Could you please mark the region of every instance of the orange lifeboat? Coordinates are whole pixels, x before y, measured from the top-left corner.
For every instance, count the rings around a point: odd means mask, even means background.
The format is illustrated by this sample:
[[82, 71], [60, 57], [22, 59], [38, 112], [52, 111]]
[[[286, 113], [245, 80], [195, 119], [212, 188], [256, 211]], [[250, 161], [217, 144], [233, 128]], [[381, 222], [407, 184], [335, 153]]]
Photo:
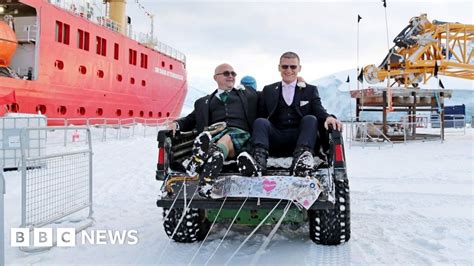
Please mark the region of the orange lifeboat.
[[9, 25], [2, 21], [0, 21], [0, 67], [5, 67], [9, 66], [12, 58], [16, 50], [17, 46], [17, 41], [15, 33], [11, 27]]

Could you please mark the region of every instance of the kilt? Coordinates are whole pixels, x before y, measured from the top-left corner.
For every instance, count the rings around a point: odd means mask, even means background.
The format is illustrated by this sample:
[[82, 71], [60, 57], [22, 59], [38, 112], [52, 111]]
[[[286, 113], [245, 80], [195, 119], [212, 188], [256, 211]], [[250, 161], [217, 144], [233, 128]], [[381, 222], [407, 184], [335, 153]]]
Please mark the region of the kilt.
[[220, 132], [212, 138], [212, 142], [216, 142], [225, 135], [229, 135], [234, 146], [234, 147], [236, 154], [239, 154], [246, 146], [247, 141], [251, 138], [250, 133], [246, 131], [239, 128], [231, 127], [229, 127]]

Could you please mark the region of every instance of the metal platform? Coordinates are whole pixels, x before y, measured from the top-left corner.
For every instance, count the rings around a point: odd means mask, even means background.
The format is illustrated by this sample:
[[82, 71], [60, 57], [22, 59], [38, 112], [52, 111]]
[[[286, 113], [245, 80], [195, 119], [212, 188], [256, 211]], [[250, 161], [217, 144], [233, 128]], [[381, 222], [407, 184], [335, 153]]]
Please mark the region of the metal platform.
[[407, 88], [368, 87], [366, 89], [351, 91], [351, 97], [356, 99], [356, 122], [359, 122], [360, 112], [381, 112], [382, 120], [381, 130], [389, 139], [397, 140], [401, 137], [397, 135], [391, 135], [388, 129], [391, 127], [387, 119], [388, 112], [403, 112], [407, 113], [408, 121], [403, 121], [407, 126], [404, 130], [408, 127], [410, 132], [408, 140], [424, 139], [424, 136], [418, 136], [416, 132], [416, 124], [417, 112], [439, 113], [441, 126], [439, 138], [444, 139], [444, 98], [452, 98], [452, 90]]

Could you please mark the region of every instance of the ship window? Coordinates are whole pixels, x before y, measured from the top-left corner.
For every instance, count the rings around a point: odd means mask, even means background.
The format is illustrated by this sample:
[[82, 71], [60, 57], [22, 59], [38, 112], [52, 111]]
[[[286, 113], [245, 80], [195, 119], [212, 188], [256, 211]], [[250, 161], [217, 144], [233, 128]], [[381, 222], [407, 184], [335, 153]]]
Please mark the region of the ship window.
[[149, 111], [149, 117], [153, 117], [153, 112], [151, 111]]
[[160, 111], [158, 114], [158, 117], [162, 117], [162, 113]]
[[79, 68], [79, 72], [84, 75], [88, 72], [87, 71], [86, 67], [81, 65]]
[[97, 75], [99, 78], [103, 78], [104, 76], [104, 71], [100, 70], [97, 71]]
[[137, 51], [132, 49], [129, 49], [129, 64], [133, 65], [137, 65]]
[[166, 114], [166, 117], [169, 117], [170, 115], [170, 113], [168, 111]]
[[106, 39], [102, 38], [98, 36], [96, 38], [96, 53], [99, 55], [106, 56]]
[[11, 103], [11, 111], [14, 112], [19, 112], [19, 105], [17, 103], [13, 103], [12, 105]]
[[134, 112], [132, 111], [134, 110], [129, 110], [128, 114], [131, 118], [132, 117]]
[[117, 81], [121, 82], [123, 78], [121, 74], [117, 74], [117, 78], [116, 76]]
[[147, 69], [148, 67], [148, 55], [141, 53], [141, 58], [140, 67], [143, 68]]
[[54, 65], [57, 69], [62, 70], [64, 68], [64, 64], [63, 61], [59, 60], [56, 60], [54, 64]]
[[115, 60], [119, 60], [119, 45], [120, 44], [116, 43], [114, 45], [114, 58]]
[[98, 116], [102, 116], [103, 114], [103, 109], [102, 108], [98, 108], [96, 112], [96, 113]]
[[85, 115], [86, 111], [87, 110], [83, 107], [79, 107], [78, 109], [78, 113], [81, 115]]
[[65, 115], [67, 113], [67, 109], [66, 106], [59, 106], [57, 110], [58, 110], [58, 113], [62, 114], [60, 115]]
[[77, 42], [78, 48], [87, 51], [89, 51], [90, 36], [89, 32], [78, 29], [77, 40]]
[[163, 67], [165, 67], [165, 62], [163, 60], [161, 63], [162, 68]]
[[132, 85], [135, 84], [135, 80], [132, 76], [130, 79], [130, 82]]
[[55, 36], [55, 40], [58, 42], [63, 43], [69, 45], [70, 33], [70, 27], [69, 25], [59, 21], [56, 21]]
[[142, 79], [141, 84], [144, 88], [146, 86], [146, 82], [147, 81], [143, 80]]
[[169, 66], [170, 70], [173, 70], [173, 65], [171, 63]]
[[144, 115], [144, 111], [140, 111], [140, 117], [143, 117]]
[[46, 114], [47, 109], [45, 105], [37, 105], [36, 110], [36, 112], [40, 112], [42, 114]]
[[121, 109], [117, 109], [116, 111], [116, 115], [119, 116], [121, 116], [121, 112], [122, 114]]

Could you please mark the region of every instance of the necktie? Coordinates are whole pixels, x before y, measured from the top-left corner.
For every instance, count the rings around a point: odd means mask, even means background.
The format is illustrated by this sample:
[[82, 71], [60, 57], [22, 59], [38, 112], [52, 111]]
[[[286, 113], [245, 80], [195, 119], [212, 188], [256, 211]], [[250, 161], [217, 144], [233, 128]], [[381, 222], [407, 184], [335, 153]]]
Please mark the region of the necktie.
[[220, 95], [220, 97], [221, 101], [225, 103], [227, 100], [229, 96], [229, 94], [226, 90], [224, 93], [223, 91]]

